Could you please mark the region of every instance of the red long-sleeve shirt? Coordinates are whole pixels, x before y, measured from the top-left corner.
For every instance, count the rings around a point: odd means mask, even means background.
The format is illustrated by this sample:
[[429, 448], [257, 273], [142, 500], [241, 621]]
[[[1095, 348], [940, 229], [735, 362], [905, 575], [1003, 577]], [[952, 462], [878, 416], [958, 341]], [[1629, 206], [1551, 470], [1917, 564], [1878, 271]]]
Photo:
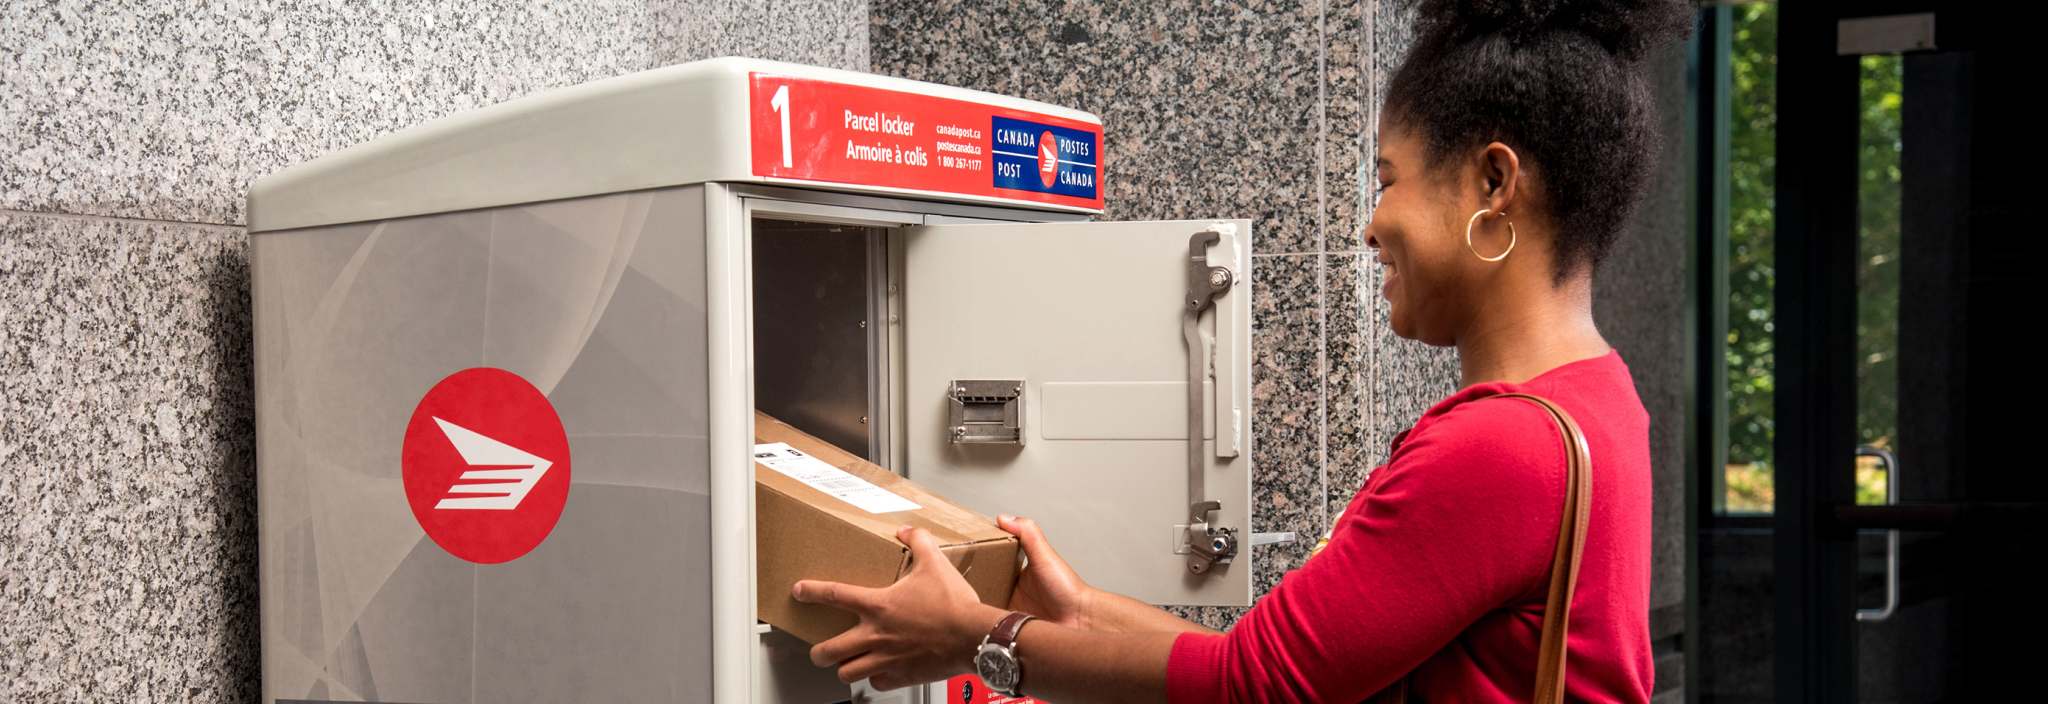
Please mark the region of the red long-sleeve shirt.
[[1500, 392], [1523, 391], [1548, 397], [1572, 415], [1585, 433], [1592, 456], [1590, 521], [1569, 622], [1566, 697], [1575, 702], [1648, 702], [1653, 678], [1647, 616], [1650, 584], [1652, 479], [1648, 445], [1648, 417], [1618, 350], [1565, 364], [1522, 383], [1473, 384], [1435, 404], [1392, 441], [1389, 461], [1376, 469], [1337, 520], [1328, 546], [1282, 580], [1225, 635], [1183, 634], [1174, 642], [1167, 671], [1170, 702], [1361, 701], [1413, 670], [1410, 694], [1428, 701], [1528, 701], [1532, 694], [1549, 571], [1561, 520], [1566, 465], [1564, 440], [1542, 408], [1524, 399], [1485, 399]]

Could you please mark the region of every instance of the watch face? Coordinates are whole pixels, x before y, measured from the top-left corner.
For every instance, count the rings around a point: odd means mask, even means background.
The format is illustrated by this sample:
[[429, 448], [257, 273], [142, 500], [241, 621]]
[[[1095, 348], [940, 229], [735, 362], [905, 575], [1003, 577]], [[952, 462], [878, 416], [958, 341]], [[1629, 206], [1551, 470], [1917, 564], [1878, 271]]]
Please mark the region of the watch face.
[[986, 684], [995, 689], [1006, 692], [1014, 690], [1018, 677], [1017, 661], [1006, 651], [994, 648], [990, 648], [978, 652], [975, 658], [977, 673]]

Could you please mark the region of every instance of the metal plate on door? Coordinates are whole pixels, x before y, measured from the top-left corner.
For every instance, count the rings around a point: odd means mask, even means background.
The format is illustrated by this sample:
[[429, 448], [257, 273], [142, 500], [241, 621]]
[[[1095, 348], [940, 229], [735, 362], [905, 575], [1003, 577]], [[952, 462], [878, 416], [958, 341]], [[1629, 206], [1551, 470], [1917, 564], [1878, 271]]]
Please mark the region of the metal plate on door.
[[949, 385], [949, 435], [953, 444], [1023, 444], [1022, 412], [1024, 380], [954, 380]]

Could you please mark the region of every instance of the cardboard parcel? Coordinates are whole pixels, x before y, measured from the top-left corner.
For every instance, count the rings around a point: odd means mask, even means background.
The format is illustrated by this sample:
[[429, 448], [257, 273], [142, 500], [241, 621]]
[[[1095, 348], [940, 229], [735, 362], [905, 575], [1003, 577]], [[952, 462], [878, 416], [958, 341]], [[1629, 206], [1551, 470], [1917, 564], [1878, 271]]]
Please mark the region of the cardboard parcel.
[[909, 550], [894, 537], [900, 525], [923, 526], [937, 538], [947, 559], [960, 571], [984, 603], [1005, 608], [1017, 576], [1019, 543], [998, 527], [992, 519], [956, 505], [887, 470], [758, 411], [755, 415], [757, 618], [815, 645], [856, 625], [857, 616], [829, 606], [797, 603], [789, 594], [798, 579], [820, 579], [872, 587], [889, 586], [909, 568]]

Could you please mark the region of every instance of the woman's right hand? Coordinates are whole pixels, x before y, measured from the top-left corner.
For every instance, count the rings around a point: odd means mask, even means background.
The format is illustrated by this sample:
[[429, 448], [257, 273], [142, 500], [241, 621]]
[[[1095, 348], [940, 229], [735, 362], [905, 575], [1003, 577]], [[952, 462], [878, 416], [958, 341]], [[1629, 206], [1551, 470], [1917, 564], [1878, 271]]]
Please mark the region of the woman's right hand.
[[1074, 628], [1089, 629], [1092, 625], [1091, 613], [1096, 594], [1051, 547], [1039, 527], [1032, 519], [1002, 514], [998, 519], [999, 527], [1017, 537], [1027, 559], [1010, 601], [1008, 608]]

